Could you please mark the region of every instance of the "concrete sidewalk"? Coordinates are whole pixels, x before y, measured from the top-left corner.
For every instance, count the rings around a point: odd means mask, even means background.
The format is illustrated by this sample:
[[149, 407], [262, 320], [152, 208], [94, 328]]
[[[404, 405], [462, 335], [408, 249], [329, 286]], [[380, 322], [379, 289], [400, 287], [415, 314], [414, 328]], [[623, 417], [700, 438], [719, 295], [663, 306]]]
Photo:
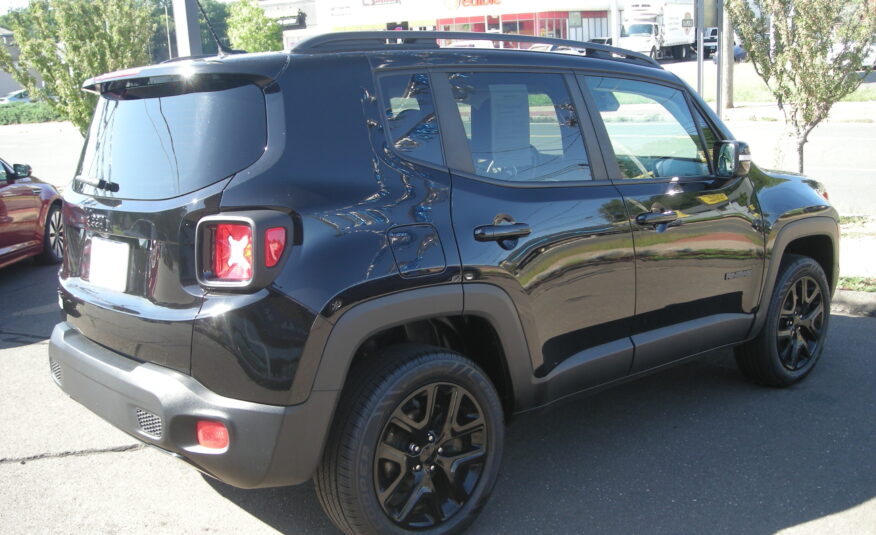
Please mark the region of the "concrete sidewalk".
[[[737, 102], [733, 108], [727, 110], [724, 120], [729, 122], [740, 121], [755, 121], [784, 122], [784, 115], [775, 103], [755, 103]], [[839, 102], [833, 105], [828, 118], [825, 122], [874, 123], [874, 130], [876, 130], [876, 101], [863, 101], [861, 102]]]

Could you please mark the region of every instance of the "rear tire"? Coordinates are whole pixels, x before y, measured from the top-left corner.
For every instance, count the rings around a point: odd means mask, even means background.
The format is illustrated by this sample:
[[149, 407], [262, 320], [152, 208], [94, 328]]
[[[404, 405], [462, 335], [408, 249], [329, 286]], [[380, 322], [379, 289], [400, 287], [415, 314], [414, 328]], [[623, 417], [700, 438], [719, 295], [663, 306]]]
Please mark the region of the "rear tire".
[[340, 530], [348, 534], [391, 534], [428, 533], [432, 535], [459, 533], [473, 521], [486, 502], [496, 481], [503, 448], [503, 412], [497, 393], [486, 374], [475, 364], [461, 355], [437, 347], [404, 345], [391, 348], [351, 369], [334, 421], [321, 463], [314, 476], [318, 498], [327, 515]]
[[743, 374], [757, 383], [777, 387], [785, 387], [800, 381], [812, 371], [824, 349], [830, 314], [830, 291], [826, 276], [820, 265], [812, 258], [788, 254], [783, 260], [779, 275], [770, 300], [764, 325], [755, 339], [736, 348], [736, 362]]
[[39, 256], [37, 256], [37, 261], [42, 264], [57, 264], [61, 262], [63, 258], [64, 244], [64, 228], [62, 220], [61, 204], [52, 204], [49, 209], [46, 217], [43, 241], [43, 249]]

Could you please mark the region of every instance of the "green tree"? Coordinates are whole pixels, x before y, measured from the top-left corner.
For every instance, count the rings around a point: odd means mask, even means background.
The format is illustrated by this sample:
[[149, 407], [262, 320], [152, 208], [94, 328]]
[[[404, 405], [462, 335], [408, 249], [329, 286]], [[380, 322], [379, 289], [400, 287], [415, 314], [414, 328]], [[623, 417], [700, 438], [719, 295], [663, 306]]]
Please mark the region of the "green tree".
[[[201, 3], [218, 37], [225, 45], [229, 45], [228, 28], [228, 19], [230, 14], [229, 5], [215, 0], [201, 0]], [[218, 54], [218, 49], [202, 16], [200, 16], [199, 21], [203, 52], [206, 54]]]
[[854, 91], [864, 78], [856, 72], [862, 70], [862, 63], [876, 34], [876, 6], [868, 6], [867, 0], [856, 0], [845, 2], [822, 0], [728, 0], [727, 7], [755, 69], [768, 86], [784, 115], [789, 134], [795, 138], [798, 158], [798, 169], [802, 174], [804, 166], [804, 147], [812, 130], [827, 117], [833, 104]]
[[[10, 25], [20, 52], [18, 62], [14, 62], [4, 47], [0, 47], [0, 68], [7, 71], [32, 94], [44, 97], [53, 96], [46, 101], [65, 119], [70, 121], [85, 134], [95, 106], [95, 96], [81, 90], [81, 84], [90, 77], [108, 72], [149, 63], [148, 45], [155, 29], [151, 16], [151, 6], [143, 0], [31, 0], [27, 9], [14, 13]], [[29, 70], [39, 73], [44, 85], [40, 88]]]
[[244, 50], [248, 52], [258, 52], [282, 49], [282, 31], [279, 25], [275, 20], [268, 18], [254, 0], [239, 0], [230, 5], [230, 15], [228, 19], [228, 35], [231, 40], [232, 48]]

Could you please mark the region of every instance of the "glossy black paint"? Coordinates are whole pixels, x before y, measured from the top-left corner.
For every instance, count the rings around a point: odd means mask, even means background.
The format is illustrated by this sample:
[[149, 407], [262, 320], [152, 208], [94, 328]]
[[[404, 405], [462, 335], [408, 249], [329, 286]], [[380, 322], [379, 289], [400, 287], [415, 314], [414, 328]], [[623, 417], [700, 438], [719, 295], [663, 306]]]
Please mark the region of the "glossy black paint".
[[[67, 231], [67, 245], [60, 275], [60, 294], [68, 322], [82, 334], [104, 346], [139, 360], [153, 362], [187, 373], [190, 369], [192, 322], [200, 309], [205, 290], [197, 283], [195, 267], [195, 227], [200, 218], [216, 211], [225, 181], [188, 195], [164, 201], [120, 200], [83, 194], [73, 190], [67, 192], [63, 215]], [[125, 292], [105, 290], [89, 281], [90, 243], [94, 237], [109, 238], [129, 244], [127, 288]]]
[[[454, 175], [454, 222], [464, 269], [465, 280], [496, 285], [512, 296], [525, 329], [535, 376], [543, 376], [568, 357], [595, 346], [628, 337], [631, 333], [635, 294], [628, 289], [635, 288], [633, 244], [630, 227], [617, 189], [612, 184], [562, 187], [511, 188]], [[508, 250], [496, 242], [477, 240], [473, 231], [476, 227], [491, 222], [496, 215], [503, 213], [530, 227], [532, 232]]]
[[708, 178], [702, 180], [666, 181], [641, 185], [633, 180], [617, 182], [631, 218], [635, 219], [643, 213], [674, 211], [679, 217], [670, 223], [634, 224], [637, 286], [635, 332], [644, 332], [704, 316], [727, 313], [751, 313], [757, 305], [763, 268], [764, 244], [759, 225], [760, 215], [752, 195], [752, 184], [746, 179], [725, 181]]
[[[283, 405], [305, 402], [312, 392], [340, 388], [356, 348], [344, 348], [332, 380], [320, 380], [335, 324], [370, 301], [436, 286], [447, 289], [447, 304], [422, 299], [401, 310], [425, 315], [502, 317], [504, 334], [520, 328], [526, 341], [512, 352], [510, 334], [501, 337], [514, 390], [514, 410], [524, 410], [743, 338], [759, 306], [772, 245], [784, 225], [815, 213], [836, 216], [815, 190], [792, 176], [771, 176], [752, 166], [750, 176], [733, 180], [615, 181], [605, 140], [594, 134], [599, 125], [581, 121], [594, 181], [511, 187], [471, 175], [471, 157], [449, 116], [445, 90], [433, 84], [446, 166], [411, 159], [395, 148], [387, 135], [377, 80], [384, 73], [430, 73], [433, 81], [446, 72], [487, 70], [561, 73], [611, 73], [685, 87], [662, 69], [600, 59], [546, 53], [456, 49], [452, 50], [266, 56], [258, 68], [249, 69], [243, 57], [217, 67], [208, 61], [196, 68], [252, 70], [265, 77], [268, 139], [264, 154], [252, 166], [210, 188], [168, 201], [126, 201], [94, 197], [95, 190], [71, 192], [72, 207], [64, 214], [75, 235], [62, 275], [62, 292], [69, 321], [90, 338], [121, 353], [185, 371], [217, 393], [254, 402]], [[206, 214], [241, 212], [258, 208], [287, 213], [294, 231], [283, 267], [264, 289], [253, 293], [204, 289], [196, 284], [192, 241], [194, 223]], [[111, 235], [133, 244], [132, 295], [109, 295], [80, 283], [79, 260], [90, 235]], [[528, 230], [506, 239], [479, 240], [475, 230], [495, 223], [504, 214]], [[466, 285], [492, 285], [511, 299], [512, 311], [492, 299], [462, 301]], [[658, 205], [678, 213], [675, 221], [640, 225], [635, 219]], [[733, 137], [695, 95], [690, 96], [726, 140]], [[380, 327], [378, 312], [362, 330], [364, 337]], [[584, 96], [572, 95], [580, 117], [587, 116]], [[702, 344], [683, 343], [701, 328]], [[501, 313], [486, 310], [500, 305]]]
[[230, 294], [212, 293], [207, 295], [194, 322], [191, 346], [191, 375], [212, 391], [227, 397], [276, 405], [288, 405], [290, 390], [307, 336], [314, 319], [313, 312], [274, 290], [261, 290], [251, 294]]

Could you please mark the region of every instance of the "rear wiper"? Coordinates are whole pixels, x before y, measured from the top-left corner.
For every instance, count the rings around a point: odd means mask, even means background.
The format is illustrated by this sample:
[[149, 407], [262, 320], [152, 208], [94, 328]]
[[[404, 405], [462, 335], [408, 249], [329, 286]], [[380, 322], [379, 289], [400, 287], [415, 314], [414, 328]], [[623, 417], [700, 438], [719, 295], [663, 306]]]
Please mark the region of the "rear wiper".
[[119, 192], [119, 185], [114, 182], [101, 179], [95, 180], [91, 179], [87, 179], [78, 174], [74, 179], [86, 184], [90, 185], [96, 188], [111, 192]]

